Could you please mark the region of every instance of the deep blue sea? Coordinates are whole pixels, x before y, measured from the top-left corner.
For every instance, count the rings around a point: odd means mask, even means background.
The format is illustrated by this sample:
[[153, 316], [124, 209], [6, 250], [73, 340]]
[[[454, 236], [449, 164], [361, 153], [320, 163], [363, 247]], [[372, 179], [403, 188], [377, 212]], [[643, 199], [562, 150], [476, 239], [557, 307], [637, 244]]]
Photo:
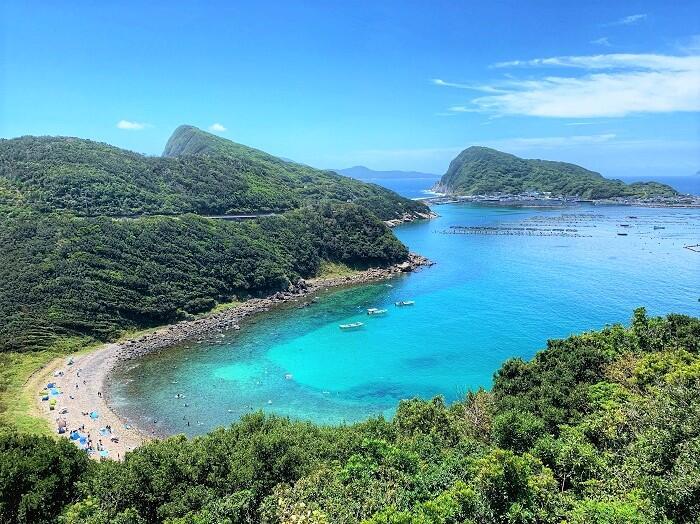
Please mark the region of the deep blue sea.
[[427, 176], [424, 178], [391, 178], [393, 179], [381, 178], [374, 179], [366, 178], [362, 180], [384, 186], [408, 198], [425, 198], [431, 196], [428, 190], [437, 182], [439, 181], [440, 177], [436, 176], [431, 177]]
[[[267, 313], [228, 338], [148, 356], [116, 375], [112, 393], [117, 408], [134, 421], [163, 433], [197, 434], [238, 419], [243, 413], [258, 410], [326, 423], [349, 422], [380, 414], [391, 416], [399, 399], [443, 395], [450, 401], [459, 398], [469, 389], [490, 385], [494, 371], [509, 357], [529, 358], [550, 339], [629, 320], [635, 306], [646, 306], [650, 314], [683, 313], [700, 316], [700, 254], [683, 247], [700, 243], [700, 214], [699, 210], [591, 206], [557, 209], [496, 208], [462, 204], [437, 206], [440, 218], [397, 228], [395, 233], [414, 251], [432, 258], [436, 266], [388, 282], [320, 294], [319, 302], [305, 309], [292, 307]], [[514, 234], [444, 234], [455, 230], [451, 226], [486, 226], [510, 233], [536, 232], [537, 236]], [[363, 321], [365, 327], [352, 333], [339, 330], [339, 323]], [[386, 307], [389, 311], [385, 317], [368, 317], [364, 311], [370, 307]], [[414, 307], [396, 308], [396, 300], [415, 300]]]

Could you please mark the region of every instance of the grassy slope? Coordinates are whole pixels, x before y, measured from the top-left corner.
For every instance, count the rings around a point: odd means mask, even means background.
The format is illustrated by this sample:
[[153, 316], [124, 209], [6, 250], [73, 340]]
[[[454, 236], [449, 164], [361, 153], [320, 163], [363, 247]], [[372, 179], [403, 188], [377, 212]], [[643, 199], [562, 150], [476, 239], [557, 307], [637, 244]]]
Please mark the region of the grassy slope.
[[317, 278], [328, 278], [326, 279], [350, 276], [359, 273], [359, 270], [351, 267], [346, 264], [327, 261], [325, 261], [321, 264]]
[[79, 355], [94, 350], [98, 345], [79, 338], [63, 339], [53, 346], [43, 350], [23, 353], [15, 352], [8, 352], [0, 353], [0, 431], [13, 429], [24, 433], [46, 435], [54, 435], [46, 420], [36, 415], [35, 402], [35, 395], [45, 385], [46, 375], [41, 371], [51, 366], [57, 359], [62, 360], [71, 355]]

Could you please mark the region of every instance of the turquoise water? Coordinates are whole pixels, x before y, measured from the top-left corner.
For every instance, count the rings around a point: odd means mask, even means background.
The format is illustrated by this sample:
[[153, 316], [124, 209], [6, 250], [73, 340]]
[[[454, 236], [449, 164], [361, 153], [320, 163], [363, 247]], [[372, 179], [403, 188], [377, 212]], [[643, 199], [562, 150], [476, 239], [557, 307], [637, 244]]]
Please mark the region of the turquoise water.
[[[111, 391], [117, 408], [135, 422], [152, 426], [156, 432], [197, 434], [238, 419], [243, 414], [255, 409], [325, 423], [349, 422], [380, 414], [390, 417], [399, 399], [442, 394], [449, 401], [460, 397], [470, 388], [490, 385], [493, 374], [507, 357], [531, 357], [548, 339], [628, 320], [634, 308], [644, 304], [652, 315], [673, 312], [700, 315], [700, 255], [682, 246], [700, 243], [700, 213], [696, 210], [649, 209], [622, 207], [586, 207], [546, 210], [448, 205], [435, 208], [442, 216], [436, 220], [403, 226], [395, 232], [410, 248], [438, 262], [434, 267], [384, 283], [323, 293], [317, 303], [307, 308], [290, 307], [263, 315], [231, 337], [148, 356], [116, 374]], [[470, 235], [442, 234], [454, 225], [536, 229], [540, 231], [569, 228], [571, 236]], [[343, 333], [338, 324], [363, 320], [364, 329]], [[367, 307], [388, 307], [386, 317], [367, 317]], [[414, 307], [396, 308], [392, 303], [404, 299], [416, 300]]]

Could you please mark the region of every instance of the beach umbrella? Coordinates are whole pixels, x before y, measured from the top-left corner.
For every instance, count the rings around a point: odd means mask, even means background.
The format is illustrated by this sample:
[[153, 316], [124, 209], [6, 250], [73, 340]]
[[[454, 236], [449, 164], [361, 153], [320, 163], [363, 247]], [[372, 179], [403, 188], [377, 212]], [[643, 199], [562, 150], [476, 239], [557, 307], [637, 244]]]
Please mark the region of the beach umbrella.
[[99, 413], [96, 411], [92, 411], [89, 415], [91, 419], [95, 420], [99, 418]]

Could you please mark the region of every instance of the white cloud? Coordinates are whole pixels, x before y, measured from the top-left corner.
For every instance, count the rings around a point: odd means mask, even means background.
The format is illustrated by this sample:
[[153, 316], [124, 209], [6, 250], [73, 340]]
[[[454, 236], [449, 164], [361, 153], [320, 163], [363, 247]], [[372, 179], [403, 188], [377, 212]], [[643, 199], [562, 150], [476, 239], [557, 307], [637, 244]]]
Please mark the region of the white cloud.
[[467, 84], [451, 82], [448, 82], [441, 79], [432, 79], [431, 82], [433, 85], [463, 89], [480, 91], [496, 93], [503, 92], [502, 90], [492, 86], [488, 86], [471, 84]]
[[644, 13], [635, 14], [624, 17], [616, 21], [607, 24], [605, 24], [609, 26], [622, 25], [632, 25], [636, 23], [646, 19], [648, 15]]
[[452, 82], [447, 82], [438, 78], [434, 78], [436, 79], [431, 79], [431, 83], [435, 85], [441, 86], [458, 88], [463, 89], [473, 89], [473, 87], [467, 84], [464, 84]]
[[590, 41], [591, 44], [600, 45], [600, 46], [609, 47], [611, 46], [611, 44], [608, 37], [600, 37], [600, 38]]
[[491, 142], [490, 145], [493, 147], [514, 150], [527, 150], [533, 148], [568, 147], [582, 145], [599, 144], [612, 141], [616, 138], [616, 134], [608, 133], [609, 134], [585, 135], [563, 136], [524, 138], [514, 138]]
[[149, 124], [138, 122], [126, 120], [121, 119], [116, 125], [117, 128], [124, 130], [141, 130], [145, 128], [150, 126]]
[[700, 55], [682, 56], [650, 54], [611, 53], [607, 54], [572, 56], [563, 56], [525, 60], [518, 60], [496, 63], [491, 67], [500, 68], [527, 67], [541, 67], [574, 68], [594, 70], [613, 69], [647, 70], [676, 71], [688, 69], [697, 69], [700, 65]]
[[211, 125], [210, 125], [208, 129], [213, 132], [217, 132], [219, 133], [227, 131], [226, 127], [219, 123], [215, 123]]
[[[501, 115], [517, 115], [572, 118], [618, 117], [638, 113], [654, 113], [688, 111], [700, 111], [700, 55], [676, 56], [649, 54], [602, 54], [585, 56], [567, 56], [503, 62], [495, 64], [496, 68], [526, 67], [531, 68], [551, 67], [561, 69], [585, 70], [584, 74], [571, 74], [563, 76], [543, 76], [522, 80], [509, 78], [496, 85], [473, 88], [492, 94], [472, 99], [470, 105], [453, 106], [452, 111], [463, 112], [476, 110]], [[448, 81], [441, 85], [451, 86]]]
[[473, 112], [477, 111], [477, 109], [464, 106], [452, 106], [447, 109], [452, 112], [458, 113], [463, 112], [461, 113], [468, 112]]

